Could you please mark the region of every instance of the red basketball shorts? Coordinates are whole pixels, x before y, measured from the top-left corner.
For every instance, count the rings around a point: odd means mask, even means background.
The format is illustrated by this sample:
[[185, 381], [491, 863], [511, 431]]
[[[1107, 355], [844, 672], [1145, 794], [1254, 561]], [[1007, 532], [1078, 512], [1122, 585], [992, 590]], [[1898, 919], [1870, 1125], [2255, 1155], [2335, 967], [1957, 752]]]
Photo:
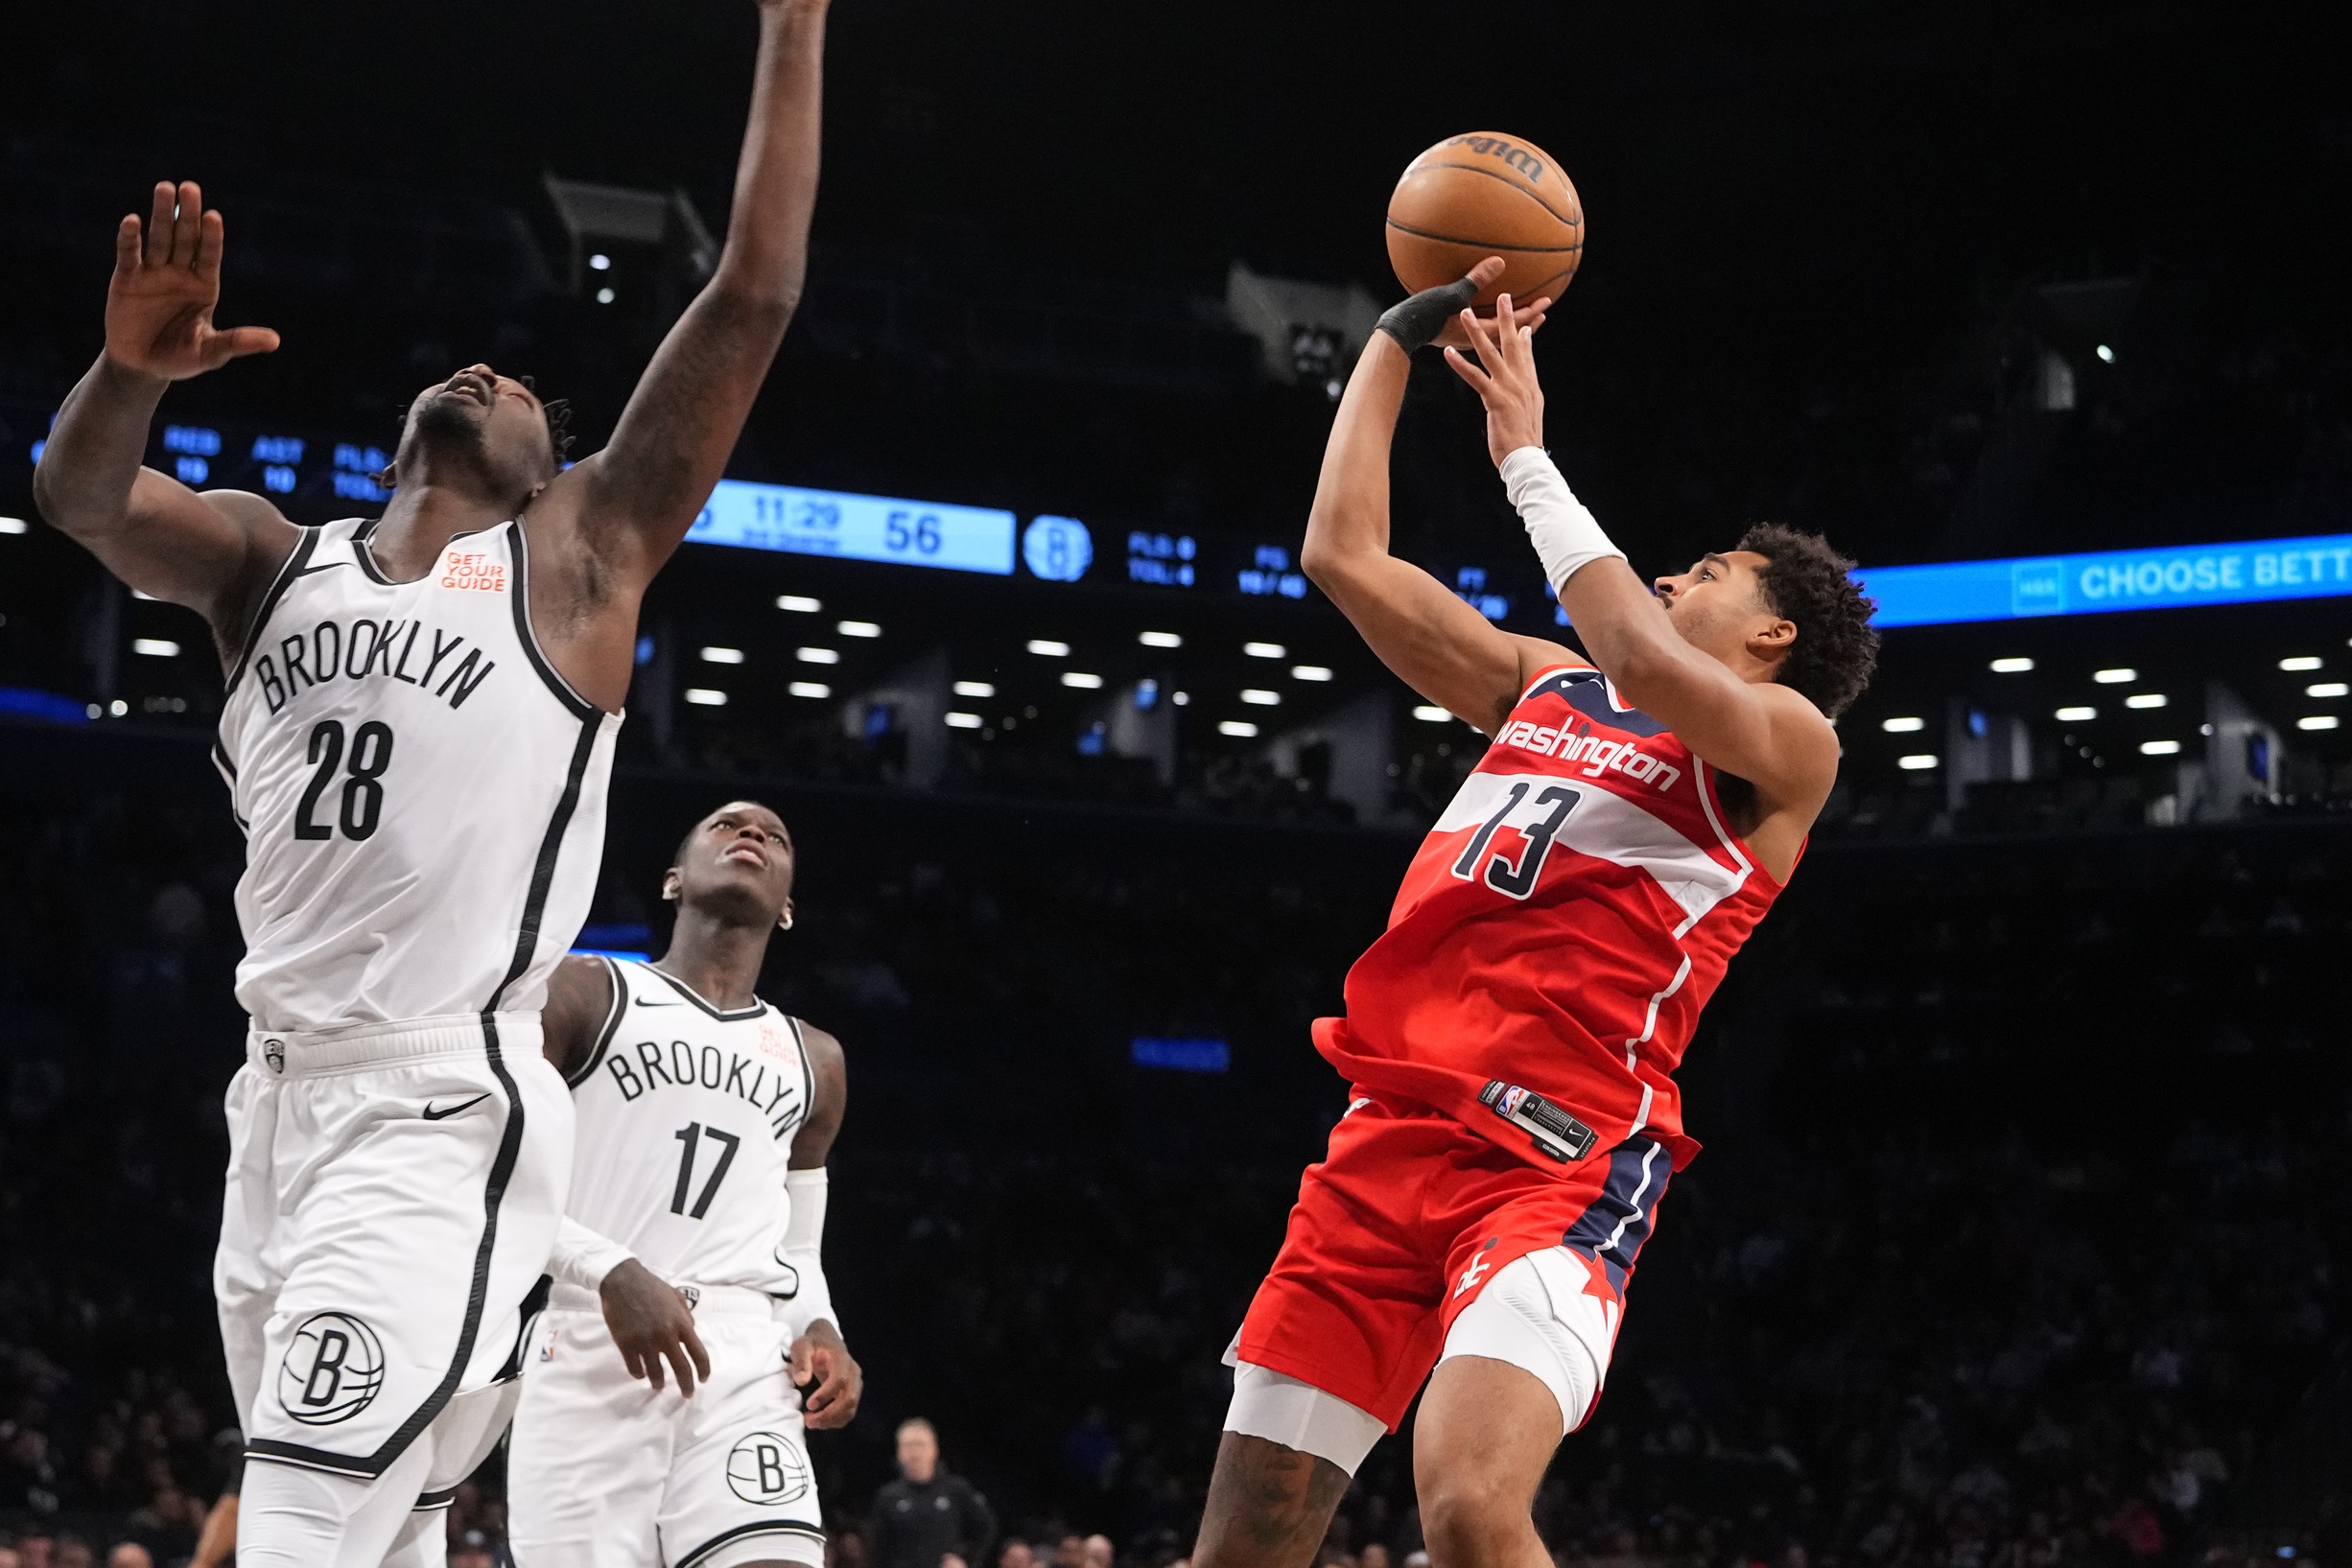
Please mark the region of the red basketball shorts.
[[1332, 1129], [1325, 1160], [1306, 1169], [1282, 1247], [1248, 1311], [1235, 1348], [1239, 1360], [1298, 1378], [1397, 1427], [1439, 1356], [1454, 1320], [1507, 1265], [1527, 1254], [1559, 1248], [1579, 1266], [1612, 1342], [1628, 1283], [1671, 1170], [1661, 1146], [1642, 1135], [1557, 1173], [1541, 1170], [1437, 1112], [1404, 1099], [1356, 1091], [1350, 1112]]

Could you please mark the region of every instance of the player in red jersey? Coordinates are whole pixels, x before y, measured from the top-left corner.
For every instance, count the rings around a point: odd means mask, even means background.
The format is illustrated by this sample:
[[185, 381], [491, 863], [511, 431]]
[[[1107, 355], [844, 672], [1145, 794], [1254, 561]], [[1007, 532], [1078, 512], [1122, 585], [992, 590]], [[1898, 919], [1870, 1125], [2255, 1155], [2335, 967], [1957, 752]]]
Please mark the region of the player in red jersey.
[[[1354, 369], [1329, 442], [1303, 555], [1306, 572], [1406, 683], [1494, 738], [1415, 857], [1382, 934], [1348, 975], [1345, 1018], [1318, 1020], [1315, 1044], [1354, 1085], [1324, 1161], [1306, 1171], [1283, 1245], [1229, 1354], [1236, 1378], [1193, 1568], [1305, 1568], [1359, 1462], [1426, 1381], [1413, 1454], [1423, 1533], [1436, 1568], [1549, 1568], [1528, 1509], [1557, 1444], [1588, 1416], [1604, 1380], [1630, 1277], [1668, 1178], [1693, 1156], [1672, 1073], [1725, 965], [1786, 882], [1836, 776], [1840, 748], [1830, 721], [1866, 685], [1876, 657], [1870, 604], [1819, 538], [1765, 526], [1682, 573], [1643, 585], [1542, 451], [1542, 399], [1530, 346], [1547, 302], [1480, 320], [1462, 308], [1502, 267], [1490, 260], [1460, 283], [1414, 296], [1385, 316]], [[1388, 451], [1413, 351], [1445, 333], [1448, 362], [1485, 401], [1490, 450], [1590, 661], [1550, 642], [1502, 632], [1424, 572], [1388, 553]]]

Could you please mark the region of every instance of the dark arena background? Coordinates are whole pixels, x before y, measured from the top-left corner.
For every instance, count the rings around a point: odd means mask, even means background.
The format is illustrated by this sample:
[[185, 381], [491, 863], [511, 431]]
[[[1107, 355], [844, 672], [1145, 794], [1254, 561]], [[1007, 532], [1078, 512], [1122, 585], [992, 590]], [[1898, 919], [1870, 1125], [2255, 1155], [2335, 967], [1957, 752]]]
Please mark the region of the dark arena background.
[[[1298, 567], [1306, 506], [1341, 378], [1396, 288], [1380, 246], [1387, 190], [1415, 152], [1465, 128], [1516, 128], [1566, 165], [1590, 221], [1583, 269], [1541, 339], [1553, 450], [1640, 571], [1674, 571], [1759, 518], [1816, 528], [1859, 561], [1890, 621], [1877, 683], [1841, 721], [1843, 777], [1797, 878], [1710, 1005], [1681, 1078], [1705, 1156], [1673, 1185], [1595, 1417], [1560, 1449], [1535, 1515], [1560, 1568], [2161, 1568], [2352, 1558], [2352, 1118], [2342, 983], [2352, 933], [2352, 346], [2342, 265], [2352, 114], [2320, 24], [2285, 8], [1426, 5], [835, 2], [827, 64], [823, 185], [807, 293], [713, 508], [647, 599], [589, 948], [660, 951], [659, 876], [687, 824], [733, 796], [773, 803], [799, 842], [799, 924], [772, 947], [764, 994], [846, 1042], [854, 1095], [833, 1166], [827, 1267], [868, 1388], [857, 1421], [811, 1442], [837, 1568], [862, 1568], [899, 1420], [923, 1415], [1001, 1524], [980, 1567], [1165, 1568], [1190, 1552], [1230, 1383], [1222, 1356], [1346, 1090], [1309, 1043], [1424, 829], [1487, 743], [1388, 675]], [[30, 481], [58, 402], [97, 353], [113, 223], [160, 178], [200, 178], [231, 233], [221, 320], [278, 327], [286, 346], [171, 391], [146, 460], [191, 482], [259, 490], [302, 524], [370, 513], [407, 399], [477, 357], [573, 401], [580, 452], [600, 446], [648, 350], [711, 265], [749, 85], [750, 5], [91, 3], [19, 8], [0, 55], [0, 1566], [184, 1561], [239, 1449], [208, 1290], [241, 1018], [230, 993], [243, 845], [207, 756], [223, 678], [198, 618], [132, 596], [37, 517]], [[1567, 637], [1484, 451], [1476, 401], [1431, 357], [1415, 371], [1396, 453], [1397, 544], [1507, 629]], [[1323, 1552], [1342, 1568], [1400, 1568], [1422, 1545], [1406, 1439], [1366, 1463]], [[452, 1510], [453, 1564], [506, 1563], [504, 1469], [494, 1458]]]

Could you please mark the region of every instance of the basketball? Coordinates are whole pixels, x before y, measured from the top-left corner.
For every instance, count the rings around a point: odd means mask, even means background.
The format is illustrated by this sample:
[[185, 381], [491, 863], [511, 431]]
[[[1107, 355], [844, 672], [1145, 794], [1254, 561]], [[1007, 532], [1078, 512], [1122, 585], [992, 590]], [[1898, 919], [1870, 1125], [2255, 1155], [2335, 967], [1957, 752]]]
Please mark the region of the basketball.
[[1475, 299], [1478, 307], [1491, 306], [1498, 293], [1509, 293], [1515, 301], [1558, 296], [1575, 274], [1584, 242], [1584, 218], [1576, 190], [1552, 156], [1524, 139], [1490, 131], [1448, 137], [1416, 157], [1404, 170], [1387, 207], [1387, 249], [1397, 277], [1413, 293], [1455, 281], [1487, 256], [1500, 256], [1507, 264], [1503, 277]]

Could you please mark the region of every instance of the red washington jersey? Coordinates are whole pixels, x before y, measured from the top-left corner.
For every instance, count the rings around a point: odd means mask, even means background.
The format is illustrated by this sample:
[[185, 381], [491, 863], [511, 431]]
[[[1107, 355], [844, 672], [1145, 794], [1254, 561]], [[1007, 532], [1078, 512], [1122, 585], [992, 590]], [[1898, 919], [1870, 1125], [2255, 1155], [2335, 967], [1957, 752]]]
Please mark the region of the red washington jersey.
[[1538, 675], [1419, 850], [1398, 895], [1387, 928], [1348, 973], [1345, 1017], [1315, 1021], [1316, 1047], [1357, 1086], [1407, 1096], [1442, 1111], [1540, 1165], [1612, 1149], [1638, 1132], [1658, 1138], [1680, 1170], [1699, 1150], [1683, 1131], [1674, 1071], [1728, 963], [1781, 890], [1728, 825], [1714, 772], [1658, 721], [1627, 706], [1598, 669], [1557, 666]]

